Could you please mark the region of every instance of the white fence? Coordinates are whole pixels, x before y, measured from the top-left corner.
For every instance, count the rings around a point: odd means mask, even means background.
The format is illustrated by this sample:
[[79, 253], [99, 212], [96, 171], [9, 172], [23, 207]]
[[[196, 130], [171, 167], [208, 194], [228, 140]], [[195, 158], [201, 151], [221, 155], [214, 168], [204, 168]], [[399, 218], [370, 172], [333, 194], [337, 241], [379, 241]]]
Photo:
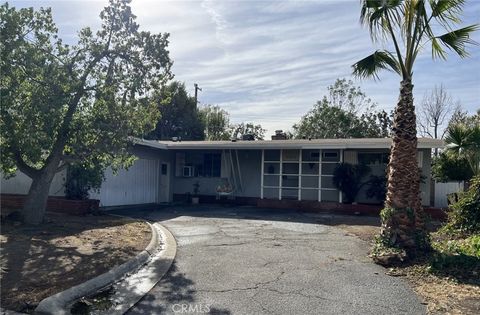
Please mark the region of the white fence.
[[435, 195], [434, 206], [439, 208], [443, 208], [448, 206], [447, 197], [448, 194], [463, 191], [464, 186], [463, 182], [449, 182], [443, 183], [439, 182], [435, 182]]

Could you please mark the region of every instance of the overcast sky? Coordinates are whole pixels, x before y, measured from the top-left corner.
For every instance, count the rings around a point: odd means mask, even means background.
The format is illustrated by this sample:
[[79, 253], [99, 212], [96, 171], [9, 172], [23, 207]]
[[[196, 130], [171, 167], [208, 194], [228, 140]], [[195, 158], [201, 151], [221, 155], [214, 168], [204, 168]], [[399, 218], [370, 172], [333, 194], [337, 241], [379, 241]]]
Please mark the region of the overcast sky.
[[[361, 28], [359, 22], [360, 0], [312, 1], [232, 1], [228, 0], [208, 1], [152, 1], [134, 0], [132, 5], [142, 29], [154, 32], [170, 32], [170, 53], [174, 62], [173, 71], [176, 80], [184, 81], [193, 95], [193, 84], [198, 83], [203, 90], [199, 95], [200, 104], [217, 104], [229, 111], [233, 122], [250, 121], [261, 124], [271, 133], [276, 129], [287, 130], [320, 99], [326, 94], [326, 87], [340, 77], [351, 78], [351, 64], [375, 51], [376, 46], [370, 40], [367, 30]], [[426, 92], [436, 85], [443, 84], [454, 99], [460, 101], [466, 110], [473, 112], [480, 108], [480, 45], [470, 49], [472, 58], [462, 60], [451, 53], [449, 60], [432, 62], [430, 51], [426, 50], [417, 61], [414, 76], [414, 94], [417, 100], [421, 100]], [[20, 7], [33, 6], [50, 6], [64, 42], [74, 43], [79, 29], [85, 26], [99, 27], [99, 11], [106, 5], [107, 1], [10, 1], [12, 5]], [[379, 81], [367, 80], [354, 80], [382, 109], [391, 110], [396, 103], [400, 78], [391, 72], [383, 72]], [[480, 0], [469, 0], [464, 15], [465, 25], [480, 22]], [[480, 43], [480, 31], [472, 37]]]

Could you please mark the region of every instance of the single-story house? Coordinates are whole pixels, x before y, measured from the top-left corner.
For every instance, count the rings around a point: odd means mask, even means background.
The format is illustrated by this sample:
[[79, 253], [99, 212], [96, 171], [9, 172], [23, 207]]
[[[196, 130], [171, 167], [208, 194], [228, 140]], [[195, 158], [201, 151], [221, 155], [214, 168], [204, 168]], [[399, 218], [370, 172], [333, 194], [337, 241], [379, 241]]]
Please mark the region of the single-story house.
[[[191, 196], [197, 186], [201, 202], [212, 202], [218, 199], [229, 199], [242, 204], [252, 204], [269, 205], [268, 202], [291, 201], [326, 204], [342, 203], [344, 196], [333, 184], [332, 180], [334, 168], [340, 163], [365, 164], [371, 168], [371, 175], [383, 176], [386, 169], [391, 140], [387, 138], [364, 138], [360, 139], [328, 139], [251, 141], [247, 140], [227, 141], [174, 141], [136, 140], [133, 152], [139, 158], [129, 170], [124, 170], [115, 175], [108, 171], [100, 192], [92, 194], [92, 198], [100, 199], [100, 206], [113, 206], [155, 203], [168, 203], [174, 201], [185, 200]], [[426, 206], [430, 206], [430, 189], [431, 149], [444, 146], [442, 140], [423, 138], [418, 138], [418, 164], [423, 176], [421, 187], [422, 203]], [[357, 199], [359, 203], [379, 203], [381, 201], [367, 197], [366, 188], [362, 188]], [[2, 193], [21, 193], [12, 190], [8, 182], [2, 179]]]

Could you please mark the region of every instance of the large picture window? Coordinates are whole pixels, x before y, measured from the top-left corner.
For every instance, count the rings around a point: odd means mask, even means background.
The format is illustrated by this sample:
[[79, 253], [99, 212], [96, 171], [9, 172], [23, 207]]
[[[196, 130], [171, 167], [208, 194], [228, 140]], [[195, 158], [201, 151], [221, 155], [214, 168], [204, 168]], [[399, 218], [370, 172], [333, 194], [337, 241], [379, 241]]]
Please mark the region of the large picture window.
[[176, 176], [183, 177], [221, 177], [221, 153], [213, 152], [188, 152], [184, 153], [177, 153], [177, 169]]

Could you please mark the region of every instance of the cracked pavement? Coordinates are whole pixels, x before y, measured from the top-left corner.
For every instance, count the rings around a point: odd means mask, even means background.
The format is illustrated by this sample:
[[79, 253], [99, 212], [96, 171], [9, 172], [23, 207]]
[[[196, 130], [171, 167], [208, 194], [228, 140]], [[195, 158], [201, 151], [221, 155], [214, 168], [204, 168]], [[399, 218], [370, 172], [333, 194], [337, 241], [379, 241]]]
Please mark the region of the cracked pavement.
[[122, 211], [121, 214], [140, 217], [159, 222], [170, 230], [177, 240], [177, 255], [171, 268], [162, 280], [127, 314], [425, 314], [426, 310], [408, 284], [401, 278], [385, 275], [385, 269], [372, 263], [367, 256], [369, 244], [336, 227], [317, 223], [321, 214], [300, 213], [293, 210], [261, 209], [250, 207], [223, 207], [202, 205], [197, 207], [173, 206], [154, 211]]

